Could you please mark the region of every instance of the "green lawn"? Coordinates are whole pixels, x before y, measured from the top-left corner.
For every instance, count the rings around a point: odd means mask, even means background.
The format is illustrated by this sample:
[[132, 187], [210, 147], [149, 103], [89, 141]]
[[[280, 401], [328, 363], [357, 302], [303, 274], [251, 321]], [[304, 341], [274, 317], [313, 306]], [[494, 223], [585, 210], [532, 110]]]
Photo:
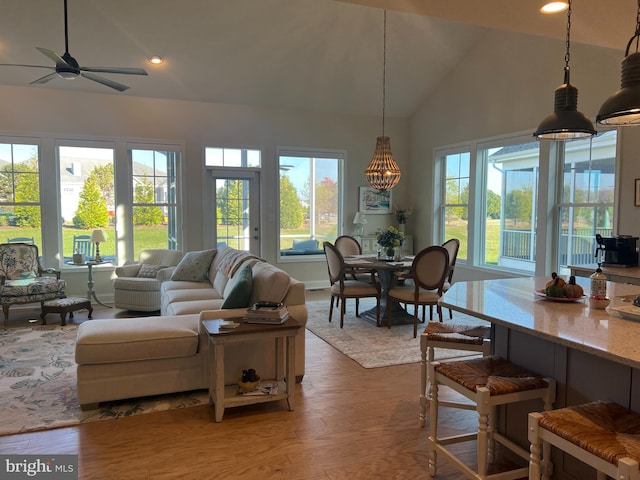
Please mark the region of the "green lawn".
[[[167, 248], [167, 233], [166, 229], [163, 225], [162, 227], [136, 227], [134, 235], [135, 241], [135, 259], [141, 250], [160, 248]], [[0, 227], [0, 243], [4, 242], [11, 238], [21, 237], [34, 238], [34, 243], [39, 246], [42, 246], [41, 232], [39, 228], [6, 227]], [[81, 235], [91, 235], [92, 229], [86, 230], [74, 228], [62, 228], [63, 255], [66, 257], [71, 257], [73, 250], [73, 242], [74, 236]], [[100, 245], [100, 254], [103, 256], [115, 257], [116, 247], [115, 229], [111, 228], [103, 228], [108, 240]]]

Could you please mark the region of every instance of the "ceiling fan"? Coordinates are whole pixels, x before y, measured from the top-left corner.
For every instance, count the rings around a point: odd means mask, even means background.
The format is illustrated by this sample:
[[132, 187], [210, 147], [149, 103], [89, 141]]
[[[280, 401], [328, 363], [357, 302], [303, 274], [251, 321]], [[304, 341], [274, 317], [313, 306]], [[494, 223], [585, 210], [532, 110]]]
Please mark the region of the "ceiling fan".
[[55, 67], [51, 66], [16, 64], [0, 64], [0, 66], [15, 66], [50, 69], [55, 71], [33, 81], [29, 84], [44, 84], [55, 78], [74, 79], [80, 76], [114, 89], [120, 92], [126, 91], [130, 87], [95, 74], [93, 73], [110, 73], [134, 75], [148, 75], [144, 69], [138, 68], [98, 67], [81, 67], [75, 58], [70, 55], [68, 45], [67, 0], [64, 0], [64, 19], [65, 41], [65, 53], [61, 56], [52, 50], [39, 47], [35, 48], [55, 63]]

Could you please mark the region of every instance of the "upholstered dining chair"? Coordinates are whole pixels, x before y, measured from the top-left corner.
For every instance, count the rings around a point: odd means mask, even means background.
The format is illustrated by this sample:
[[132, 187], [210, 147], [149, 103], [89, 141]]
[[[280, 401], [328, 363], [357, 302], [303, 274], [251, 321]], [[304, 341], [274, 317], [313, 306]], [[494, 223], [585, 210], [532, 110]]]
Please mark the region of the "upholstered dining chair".
[[[443, 286], [443, 292], [446, 293], [452, 285], [452, 280], [455, 268], [458, 252], [460, 247], [460, 243], [459, 239], [455, 238], [451, 238], [441, 245], [448, 251], [449, 255], [449, 271], [447, 277]], [[451, 308], [449, 311], [449, 318], [452, 319], [453, 317]]]
[[[414, 308], [414, 338], [417, 337], [418, 307], [428, 305], [432, 307], [436, 304], [440, 322], [443, 322], [442, 308], [437, 304], [443, 293], [443, 287], [449, 271], [449, 255], [447, 249], [441, 246], [430, 246], [419, 252], [413, 260], [409, 276], [412, 280], [412, 284], [392, 287], [387, 294], [387, 307], [386, 316], [388, 320], [388, 325], [390, 329], [390, 308], [393, 300], [407, 304], [412, 304]], [[423, 316], [422, 322], [426, 321]]]
[[[343, 235], [335, 239], [334, 246], [339, 250], [343, 257], [354, 255], [362, 255], [362, 247], [356, 238], [348, 235]], [[345, 272], [347, 276], [351, 276], [352, 279], [366, 282], [370, 282], [370, 277], [371, 269], [350, 268], [347, 264], [345, 267]]]
[[359, 298], [376, 298], [376, 323], [379, 327], [380, 321], [380, 304], [381, 288], [379, 283], [376, 279], [374, 272], [369, 272], [369, 282], [365, 282], [357, 280], [345, 279], [345, 266], [344, 257], [336, 247], [329, 242], [323, 242], [323, 247], [326, 257], [331, 288], [331, 297], [329, 317], [329, 322], [332, 321], [334, 302], [337, 299], [340, 304], [340, 328], [343, 328], [345, 308], [345, 301], [348, 297], [356, 299], [356, 316], [359, 316]]

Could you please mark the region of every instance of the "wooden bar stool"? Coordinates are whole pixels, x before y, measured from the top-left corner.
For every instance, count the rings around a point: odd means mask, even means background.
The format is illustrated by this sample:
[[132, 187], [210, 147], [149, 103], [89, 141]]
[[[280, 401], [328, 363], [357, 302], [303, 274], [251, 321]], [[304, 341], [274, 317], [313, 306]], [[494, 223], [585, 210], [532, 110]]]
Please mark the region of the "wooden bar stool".
[[[426, 416], [428, 392], [430, 385], [428, 373], [428, 364], [434, 361], [434, 348], [451, 349], [482, 353], [483, 357], [491, 354], [490, 326], [478, 326], [435, 322], [429, 321], [420, 338], [421, 354], [421, 379], [420, 402], [420, 425], [424, 427], [426, 423]], [[448, 402], [441, 402], [440, 406], [449, 406]]]
[[[498, 442], [525, 460], [529, 461], [529, 453], [524, 449], [495, 430], [497, 406], [538, 399], [542, 400], [544, 410], [550, 410], [555, 399], [555, 380], [541, 377], [507, 361], [500, 357], [488, 356], [477, 359], [441, 363], [432, 361], [429, 365], [429, 377], [432, 383], [429, 399], [430, 407], [430, 434], [428, 442], [429, 466], [429, 476], [435, 479], [437, 467], [437, 455], [440, 454], [469, 478], [478, 479], [512, 480], [528, 476], [528, 466], [493, 474], [487, 474], [488, 463], [493, 463], [495, 442]], [[478, 415], [478, 431], [465, 434], [446, 437], [438, 437], [438, 409], [439, 405], [438, 392], [440, 385], [446, 385], [475, 403], [471, 404], [456, 404], [451, 407], [477, 411]], [[455, 455], [447, 446], [477, 439], [477, 471], [473, 470]]]
[[597, 480], [604, 480], [606, 475], [618, 480], [629, 480], [640, 479], [639, 461], [640, 457], [640, 414], [629, 410], [615, 403], [600, 401], [541, 413], [537, 412], [529, 414], [528, 436], [531, 443], [531, 451], [529, 469], [529, 480], [549, 479], [552, 472], [552, 465], [549, 459], [550, 444], [597, 470]]

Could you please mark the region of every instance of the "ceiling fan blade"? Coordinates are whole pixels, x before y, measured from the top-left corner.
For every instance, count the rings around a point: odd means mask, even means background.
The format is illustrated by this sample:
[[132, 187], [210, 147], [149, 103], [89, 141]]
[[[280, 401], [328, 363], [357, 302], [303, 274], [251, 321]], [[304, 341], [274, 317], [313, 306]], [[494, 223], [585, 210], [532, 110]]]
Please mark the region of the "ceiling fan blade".
[[14, 66], [21, 67], [40, 68], [44, 68], [52, 70], [55, 70], [55, 67], [49, 66], [36, 65], [20, 64], [8, 64], [0, 63], [0, 66]]
[[80, 75], [88, 79], [104, 85], [114, 89], [120, 92], [122, 92], [130, 88], [130, 87], [108, 79], [82, 71]]
[[51, 50], [40, 47], [36, 47], [36, 49], [52, 60], [54, 63], [68, 65], [66, 61], [59, 55], [55, 52]]
[[81, 67], [80, 70], [84, 72], [107, 73], [123, 74], [136, 75], [149, 75], [144, 69], [137, 68], [133, 68], [103, 67]]
[[48, 82], [53, 79], [58, 77], [57, 73], [53, 73], [49, 74], [31, 82], [29, 83], [32, 84], [43, 84]]

